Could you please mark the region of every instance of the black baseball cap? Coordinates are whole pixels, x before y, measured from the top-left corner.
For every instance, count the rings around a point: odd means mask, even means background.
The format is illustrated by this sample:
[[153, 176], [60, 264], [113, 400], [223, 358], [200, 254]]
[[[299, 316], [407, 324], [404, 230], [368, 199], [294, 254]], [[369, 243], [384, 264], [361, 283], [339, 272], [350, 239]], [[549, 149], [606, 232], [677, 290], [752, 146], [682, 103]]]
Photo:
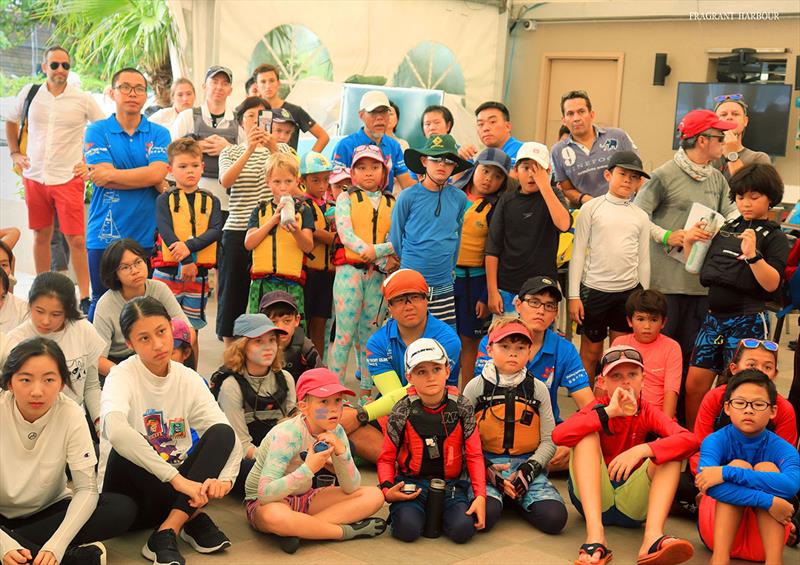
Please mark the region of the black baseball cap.
[[611, 171], [616, 167], [620, 167], [624, 169], [634, 171], [639, 173], [644, 177], [649, 179], [650, 175], [643, 169], [642, 161], [636, 153], [632, 151], [617, 151], [610, 158], [607, 170]]
[[259, 311], [263, 313], [265, 310], [274, 305], [280, 303], [286, 304], [296, 311], [299, 311], [297, 303], [291, 294], [285, 291], [275, 290], [277, 291], [272, 291], [264, 295], [261, 300], [259, 306]]
[[525, 296], [537, 294], [545, 290], [551, 291], [556, 297], [557, 301], [561, 301], [563, 296], [558, 286], [558, 283], [552, 278], [545, 276], [536, 276], [528, 279], [521, 287], [517, 296], [522, 300]]
[[206, 82], [210, 78], [214, 77], [218, 74], [223, 74], [227, 77], [228, 81], [232, 83], [233, 79], [233, 75], [232, 71], [228, 68], [223, 66], [218, 65], [214, 65], [209, 68], [206, 73], [205, 78]]

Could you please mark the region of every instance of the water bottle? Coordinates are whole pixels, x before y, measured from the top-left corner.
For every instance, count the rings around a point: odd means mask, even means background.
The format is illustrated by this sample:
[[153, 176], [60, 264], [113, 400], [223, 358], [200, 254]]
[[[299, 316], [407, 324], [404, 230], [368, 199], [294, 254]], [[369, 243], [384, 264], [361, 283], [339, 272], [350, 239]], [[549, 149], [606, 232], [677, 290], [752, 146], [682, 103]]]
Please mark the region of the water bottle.
[[[705, 241], [698, 241], [694, 243], [687, 259], [685, 267], [686, 271], [693, 274], [699, 274], [711, 243], [711, 239]], [[712, 214], [711, 214], [700, 219], [705, 224], [703, 230], [713, 235], [716, 233], [716, 217]]]
[[445, 493], [445, 481], [440, 479], [432, 479], [429, 486], [426, 507], [426, 519], [423, 532], [423, 536], [429, 538], [437, 538], [441, 535]]
[[281, 197], [279, 202], [284, 205], [281, 211], [281, 218], [280, 222], [281, 226], [294, 222], [295, 216], [295, 205], [293, 197], [290, 195], [285, 195]]

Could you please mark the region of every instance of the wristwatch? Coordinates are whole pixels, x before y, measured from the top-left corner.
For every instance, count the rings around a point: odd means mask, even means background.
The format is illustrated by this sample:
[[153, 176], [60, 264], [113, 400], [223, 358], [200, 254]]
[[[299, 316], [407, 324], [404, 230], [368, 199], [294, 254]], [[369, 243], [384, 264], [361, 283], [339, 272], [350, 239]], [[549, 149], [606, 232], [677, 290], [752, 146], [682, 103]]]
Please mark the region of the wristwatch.
[[356, 406], [356, 419], [360, 426], [363, 426], [369, 423], [370, 419], [369, 416], [363, 407], [359, 405], [360, 406]]
[[762, 254], [759, 252], [755, 252], [757, 253], [753, 257], [749, 259], [745, 258], [744, 262], [749, 265], [756, 263], [764, 258]]
[[739, 160], [739, 153], [735, 151], [733, 151], [724, 156], [727, 162], [734, 162]]

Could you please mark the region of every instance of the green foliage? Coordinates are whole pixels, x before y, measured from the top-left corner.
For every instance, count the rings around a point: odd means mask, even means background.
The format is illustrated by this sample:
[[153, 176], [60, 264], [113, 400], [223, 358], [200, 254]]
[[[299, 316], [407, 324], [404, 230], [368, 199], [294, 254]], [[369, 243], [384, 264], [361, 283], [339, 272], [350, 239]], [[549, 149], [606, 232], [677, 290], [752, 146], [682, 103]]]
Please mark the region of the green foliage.
[[28, 37], [34, 25], [28, 16], [35, 4], [35, 0], [0, 0], [0, 32], [0, 50], [11, 48], [20, 44]]
[[24, 77], [13, 77], [0, 72], [0, 97], [15, 97], [24, 86], [32, 82], [43, 82], [45, 78], [41, 77], [22, 76]]
[[357, 74], [349, 77], [344, 81], [345, 83], [358, 84], [367, 84], [371, 85], [384, 86], [387, 82], [387, 78], [382, 76], [374, 75], [361, 75]]

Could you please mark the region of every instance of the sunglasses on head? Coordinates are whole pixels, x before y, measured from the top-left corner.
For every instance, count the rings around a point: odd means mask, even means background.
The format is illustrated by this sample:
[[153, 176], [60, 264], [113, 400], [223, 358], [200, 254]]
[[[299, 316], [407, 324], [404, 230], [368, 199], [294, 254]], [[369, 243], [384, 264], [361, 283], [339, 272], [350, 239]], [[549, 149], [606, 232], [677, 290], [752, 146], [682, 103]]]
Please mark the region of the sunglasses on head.
[[762, 340], [754, 338], [748, 338], [742, 339], [739, 343], [739, 348], [750, 349], [755, 349], [761, 347], [770, 352], [777, 352], [779, 348], [778, 344], [772, 341], [768, 340]]
[[713, 101], [718, 104], [727, 101], [742, 101], [744, 98], [743, 94], [737, 93], [735, 94], [725, 94], [714, 97]]
[[622, 358], [641, 363], [643, 362], [642, 354], [634, 349], [624, 349], [620, 350], [615, 350], [607, 353], [601, 360], [601, 368]]
[[56, 70], [59, 66], [63, 67], [64, 70], [68, 70], [71, 68], [71, 64], [68, 62], [51, 62], [48, 67], [52, 70]]

